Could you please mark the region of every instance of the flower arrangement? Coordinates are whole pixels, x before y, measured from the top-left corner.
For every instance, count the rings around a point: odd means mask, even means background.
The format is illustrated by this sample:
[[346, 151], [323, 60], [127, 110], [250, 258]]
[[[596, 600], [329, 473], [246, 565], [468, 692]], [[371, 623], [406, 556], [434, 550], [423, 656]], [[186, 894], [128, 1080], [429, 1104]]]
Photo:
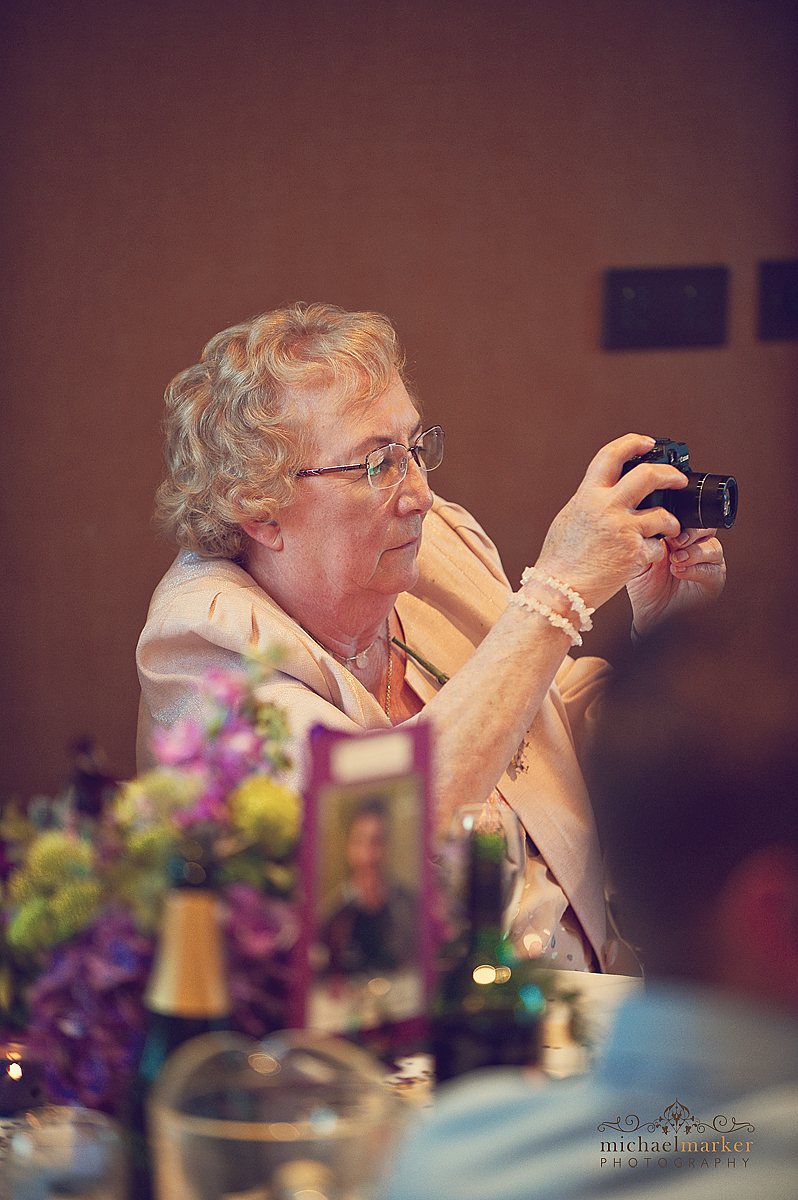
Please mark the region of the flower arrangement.
[[6, 864], [0, 933], [0, 1028], [24, 1025], [30, 1049], [45, 1062], [51, 1100], [116, 1111], [141, 1050], [146, 1022], [143, 995], [156, 943], [160, 909], [165, 891], [173, 882], [213, 883], [220, 893], [234, 1026], [256, 1037], [281, 1026], [289, 974], [287, 954], [298, 933], [298, 918], [290, 899], [293, 883], [292, 855], [300, 828], [300, 800], [281, 781], [290, 765], [284, 749], [288, 732], [283, 711], [257, 697], [257, 689], [274, 667], [274, 656], [250, 654], [238, 670], [209, 670], [201, 685], [200, 716], [157, 730], [152, 746], [157, 766], [120, 787], [96, 821], [78, 821], [69, 813], [61, 825], [38, 832], [16, 819], [16, 860]]

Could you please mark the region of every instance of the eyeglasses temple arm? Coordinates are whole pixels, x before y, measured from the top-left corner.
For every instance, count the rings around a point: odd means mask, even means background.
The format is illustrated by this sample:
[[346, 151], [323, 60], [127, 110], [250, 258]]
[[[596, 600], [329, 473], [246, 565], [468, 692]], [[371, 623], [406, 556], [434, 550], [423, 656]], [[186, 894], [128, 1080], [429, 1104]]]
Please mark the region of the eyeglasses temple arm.
[[295, 472], [295, 477], [316, 476], [327, 473], [353, 471], [366, 469], [366, 463], [326, 468], [304, 469]]

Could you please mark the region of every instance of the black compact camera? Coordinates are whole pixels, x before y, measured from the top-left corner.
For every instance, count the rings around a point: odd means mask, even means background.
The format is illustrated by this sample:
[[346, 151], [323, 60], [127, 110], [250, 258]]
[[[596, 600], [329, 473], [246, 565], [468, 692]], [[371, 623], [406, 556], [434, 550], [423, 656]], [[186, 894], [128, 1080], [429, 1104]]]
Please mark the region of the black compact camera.
[[689, 480], [688, 485], [680, 490], [663, 489], [652, 492], [639, 504], [638, 509], [662, 507], [678, 518], [682, 528], [731, 528], [737, 515], [738, 491], [736, 477], [694, 472], [690, 469], [688, 445], [663, 438], [657, 438], [655, 447], [649, 453], [632, 458], [622, 467], [622, 476], [641, 463], [667, 464], [681, 470]]

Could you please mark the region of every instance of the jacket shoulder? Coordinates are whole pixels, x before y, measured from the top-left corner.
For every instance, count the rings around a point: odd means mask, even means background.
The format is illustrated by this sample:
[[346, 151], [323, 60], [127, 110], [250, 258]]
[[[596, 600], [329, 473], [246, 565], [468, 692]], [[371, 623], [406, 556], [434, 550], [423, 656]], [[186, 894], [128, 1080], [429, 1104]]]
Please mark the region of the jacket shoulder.
[[436, 553], [449, 557], [461, 557], [468, 551], [477, 558], [493, 577], [505, 587], [510, 587], [497, 548], [474, 516], [461, 506], [436, 496], [432, 507], [425, 521], [422, 548], [422, 571], [425, 559]]

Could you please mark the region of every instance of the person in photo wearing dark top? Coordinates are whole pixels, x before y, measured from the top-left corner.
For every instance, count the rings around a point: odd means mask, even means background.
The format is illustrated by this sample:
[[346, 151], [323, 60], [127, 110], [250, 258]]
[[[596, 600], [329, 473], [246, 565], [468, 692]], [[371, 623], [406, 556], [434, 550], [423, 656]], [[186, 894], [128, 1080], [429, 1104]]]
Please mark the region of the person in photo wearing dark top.
[[351, 975], [366, 972], [394, 972], [413, 963], [416, 950], [414, 933], [416, 906], [415, 897], [391, 873], [388, 859], [389, 847], [388, 814], [384, 802], [377, 797], [360, 802], [351, 819], [345, 843], [347, 878], [322, 927], [321, 940], [330, 953], [326, 971], [332, 975]]

